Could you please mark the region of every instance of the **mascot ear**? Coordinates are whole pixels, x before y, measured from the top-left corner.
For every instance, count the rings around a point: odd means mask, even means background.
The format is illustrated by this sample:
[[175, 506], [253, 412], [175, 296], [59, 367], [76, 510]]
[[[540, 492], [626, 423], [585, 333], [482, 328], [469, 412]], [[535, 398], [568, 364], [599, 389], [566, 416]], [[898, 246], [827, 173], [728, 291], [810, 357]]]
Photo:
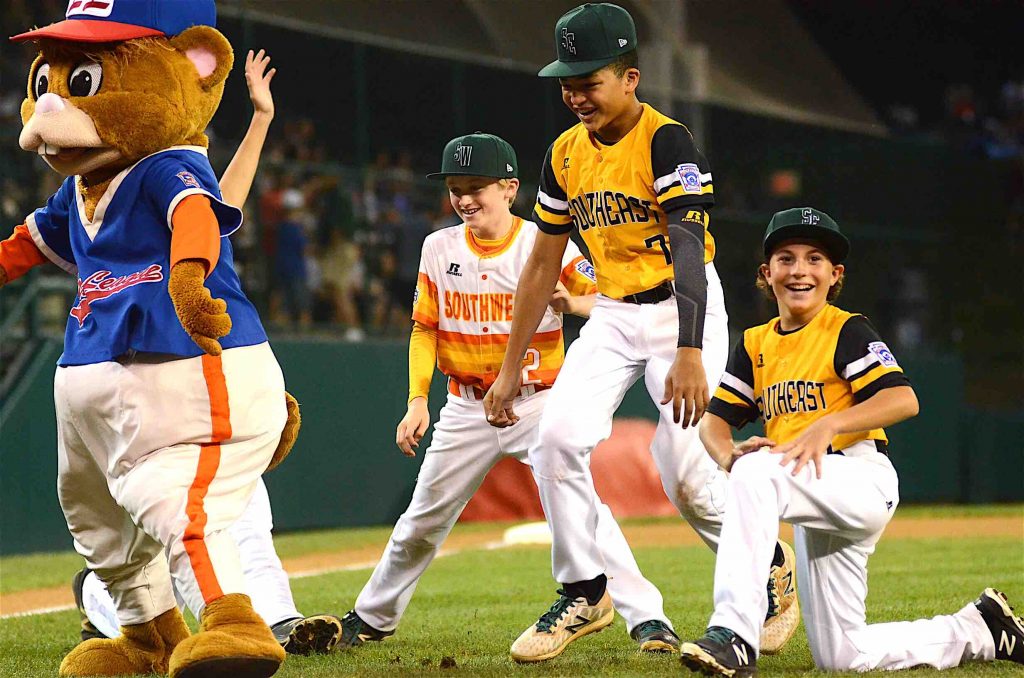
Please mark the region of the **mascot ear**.
[[170, 40], [171, 45], [178, 51], [184, 54], [194, 65], [199, 75], [199, 84], [205, 91], [225, 82], [233, 64], [233, 52], [229, 42], [220, 32], [210, 26], [193, 26]]

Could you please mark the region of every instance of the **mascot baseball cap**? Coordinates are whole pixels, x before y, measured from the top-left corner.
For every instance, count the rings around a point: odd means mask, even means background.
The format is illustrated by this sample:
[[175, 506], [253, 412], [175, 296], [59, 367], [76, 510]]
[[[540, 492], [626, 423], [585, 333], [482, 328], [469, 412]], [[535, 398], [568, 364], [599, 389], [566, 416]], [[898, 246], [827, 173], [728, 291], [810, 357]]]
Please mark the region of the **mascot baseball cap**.
[[515, 151], [506, 141], [495, 135], [480, 132], [457, 137], [448, 142], [444, 150], [440, 172], [429, 174], [427, 178], [440, 179], [450, 176], [479, 176], [503, 179], [518, 177], [518, 165]]
[[214, 0], [69, 0], [65, 20], [11, 37], [12, 41], [47, 39], [81, 42], [111, 42], [146, 37], [174, 36], [193, 26], [199, 25], [216, 26], [216, 9]]
[[555, 26], [555, 40], [557, 59], [539, 71], [539, 77], [575, 77], [589, 74], [607, 65], [620, 56], [637, 48], [636, 28], [631, 16], [624, 8], [608, 3], [588, 3], [572, 9], [561, 17]]
[[769, 257], [780, 242], [792, 239], [805, 239], [821, 242], [834, 264], [842, 263], [849, 253], [850, 243], [846, 236], [842, 234], [836, 221], [827, 214], [814, 208], [806, 207], [787, 209], [774, 214], [767, 227], [764, 238], [763, 247], [765, 257]]

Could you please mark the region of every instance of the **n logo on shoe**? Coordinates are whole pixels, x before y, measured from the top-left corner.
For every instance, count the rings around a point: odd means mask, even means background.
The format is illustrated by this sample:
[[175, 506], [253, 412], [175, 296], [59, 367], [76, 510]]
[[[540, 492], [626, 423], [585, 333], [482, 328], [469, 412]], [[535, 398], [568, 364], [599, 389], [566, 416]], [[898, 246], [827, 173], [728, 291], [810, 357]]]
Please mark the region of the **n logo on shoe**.
[[1012, 656], [1015, 646], [1017, 638], [1009, 635], [1006, 630], [1002, 630], [998, 646], [998, 652], [1005, 651], [1008, 656]]
[[793, 580], [793, 573], [789, 572], [782, 578], [785, 583], [784, 595], [788, 596], [793, 593], [792, 578]]
[[744, 666], [749, 665], [748, 651], [746, 647], [736, 643], [732, 643], [732, 648], [739, 663]]
[[576, 618], [578, 621], [572, 624], [567, 624], [565, 628], [569, 633], [574, 634], [579, 630], [586, 625], [590, 623], [591, 620], [578, 614]]

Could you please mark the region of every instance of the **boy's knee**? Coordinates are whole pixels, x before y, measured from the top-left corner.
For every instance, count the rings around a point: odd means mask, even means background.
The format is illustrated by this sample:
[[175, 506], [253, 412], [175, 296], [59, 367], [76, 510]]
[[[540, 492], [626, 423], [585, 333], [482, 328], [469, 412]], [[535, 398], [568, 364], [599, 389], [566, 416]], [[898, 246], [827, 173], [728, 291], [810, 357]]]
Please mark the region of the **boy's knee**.
[[742, 456], [734, 462], [730, 475], [731, 482], [749, 483], [769, 480], [783, 469], [779, 464], [782, 456], [772, 454], [766, 451], [757, 451]]

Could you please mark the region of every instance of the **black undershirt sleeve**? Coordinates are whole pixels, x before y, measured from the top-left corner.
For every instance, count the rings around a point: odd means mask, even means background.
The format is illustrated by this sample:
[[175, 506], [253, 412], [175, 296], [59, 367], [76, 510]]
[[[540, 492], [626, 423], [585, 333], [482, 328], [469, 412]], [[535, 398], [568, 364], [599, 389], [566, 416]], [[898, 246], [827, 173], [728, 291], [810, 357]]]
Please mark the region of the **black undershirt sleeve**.
[[707, 216], [703, 206], [691, 206], [685, 209], [673, 210], [667, 214], [669, 240], [674, 276], [674, 287], [679, 319], [678, 347], [702, 348], [702, 342], [707, 302], [707, 281], [705, 271], [705, 227]]

